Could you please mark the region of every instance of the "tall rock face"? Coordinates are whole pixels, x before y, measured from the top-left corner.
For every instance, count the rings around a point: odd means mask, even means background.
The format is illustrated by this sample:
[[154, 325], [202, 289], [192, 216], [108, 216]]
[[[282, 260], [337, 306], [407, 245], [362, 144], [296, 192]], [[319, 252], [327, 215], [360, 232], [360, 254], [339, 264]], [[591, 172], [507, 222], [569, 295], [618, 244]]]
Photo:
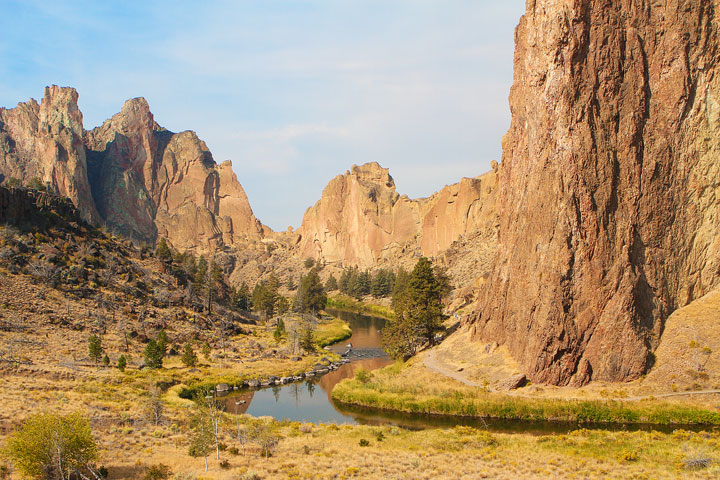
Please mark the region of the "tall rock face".
[[16, 179], [25, 184], [37, 179], [61, 195], [70, 198], [79, 209], [84, 219], [95, 224], [100, 218], [94, 204], [88, 180], [85, 150], [82, 139], [83, 131], [82, 115], [78, 108], [78, 94], [73, 88], [47, 87], [40, 105], [33, 99], [12, 109], [0, 108], [0, 173], [3, 177]]
[[323, 191], [321, 198], [315, 205], [306, 211], [299, 229], [301, 254], [331, 263], [339, 262], [345, 265], [356, 265], [366, 269], [373, 266], [385, 248], [392, 245], [400, 247], [416, 236], [419, 230], [420, 217], [418, 206], [406, 197], [402, 197], [396, 192], [394, 181], [387, 170], [374, 162], [359, 166], [353, 166], [351, 170], [332, 179]]
[[15, 179], [27, 185], [36, 179], [72, 201], [87, 221], [97, 224], [104, 223], [110, 230], [138, 242], [153, 244], [158, 235], [166, 237], [178, 250], [213, 251], [222, 246], [260, 240], [267, 231], [253, 214], [246, 195], [233, 172], [230, 161], [217, 165], [207, 147], [194, 132], [173, 133], [162, 128], [156, 123], [145, 99], [137, 98], [127, 101], [120, 112], [92, 131], [85, 131], [77, 104], [78, 94], [73, 88], [47, 87], [40, 105], [34, 99], [9, 110], [0, 108], [0, 180]]
[[331, 180], [323, 192], [320, 200], [305, 213], [302, 224], [298, 231], [300, 255], [347, 266], [373, 267], [381, 260], [394, 260], [401, 256], [414, 255], [436, 256], [461, 236], [488, 225], [493, 229], [496, 222], [494, 197], [498, 175], [494, 171], [480, 177], [463, 179], [459, 184], [448, 186], [429, 198], [415, 200], [398, 194], [388, 170], [374, 162], [359, 166], [353, 166], [351, 170]]
[[121, 111], [99, 127], [85, 134], [89, 153], [92, 185], [99, 211], [110, 229], [141, 242], [152, 243], [157, 235], [167, 238], [175, 248], [182, 250], [211, 251], [223, 245], [231, 245], [245, 240], [262, 238], [265, 229], [254, 216], [245, 193], [233, 172], [229, 161], [217, 166], [204, 142], [193, 132], [187, 131], [175, 134], [158, 126], [144, 98], [136, 98], [126, 102]]
[[512, 124], [504, 140], [498, 200], [500, 221], [498, 257], [477, 313], [471, 318], [477, 338], [506, 343], [534, 382], [583, 384], [591, 380], [626, 380], [640, 376], [650, 365], [666, 319], [672, 311], [707, 292], [720, 282], [720, 91], [717, 4], [710, 0], [646, 2], [642, 1], [528, 0], [525, 13], [516, 31], [515, 74], [510, 97]]

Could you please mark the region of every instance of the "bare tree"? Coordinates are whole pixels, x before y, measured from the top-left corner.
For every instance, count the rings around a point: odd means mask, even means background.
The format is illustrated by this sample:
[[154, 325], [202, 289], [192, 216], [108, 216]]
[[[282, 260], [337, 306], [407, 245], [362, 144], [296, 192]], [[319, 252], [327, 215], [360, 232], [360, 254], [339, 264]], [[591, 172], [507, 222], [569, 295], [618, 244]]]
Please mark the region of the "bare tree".
[[164, 405], [161, 396], [162, 392], [157, 386], [153, 385], [148, 389], [150, 396], [147, 402], [146, 407], [147, 413], [150, 419], [155, 425], [159, 425], [163, 419]]
[[249, 441], [250, 437], [250, 432], [247, 425], [240, 422], [240, 416], [236, 415], [235, 418], [235, 434], [237, 439], [241, 446], [242, 450], [242, 455], [245, 456], [245, 444]]
[[207, 394], [201, 399], [199, 413], [205, 417], [209, 422], [216, 449], [216, 457], [219, 461], [219, 450], [220, 427], [223, 417], [224, 406], [211, 392], [207, 392]]
[[46, 260], [33, 261], [28, 265], [28, 269], [32, 277], [42, 285], [41, 295], [44, 295], [47, 288], [51, 288], [55, 286], [58, 278], [58, 270], [56, 266]]

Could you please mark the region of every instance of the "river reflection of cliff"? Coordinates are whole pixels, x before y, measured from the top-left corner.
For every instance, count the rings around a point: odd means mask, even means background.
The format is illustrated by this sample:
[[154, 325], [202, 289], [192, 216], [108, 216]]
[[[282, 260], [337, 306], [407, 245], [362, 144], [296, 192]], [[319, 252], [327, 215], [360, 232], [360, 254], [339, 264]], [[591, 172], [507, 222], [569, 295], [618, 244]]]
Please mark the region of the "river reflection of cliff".
[[225, 409], [228, 413], [237, 414], [244, 414], [248, 409], [254, 396], [254, 391], [249, 391], [245, 390], [241, 392], [235, 392], [224, 398], [223, 400], [225, 404]]

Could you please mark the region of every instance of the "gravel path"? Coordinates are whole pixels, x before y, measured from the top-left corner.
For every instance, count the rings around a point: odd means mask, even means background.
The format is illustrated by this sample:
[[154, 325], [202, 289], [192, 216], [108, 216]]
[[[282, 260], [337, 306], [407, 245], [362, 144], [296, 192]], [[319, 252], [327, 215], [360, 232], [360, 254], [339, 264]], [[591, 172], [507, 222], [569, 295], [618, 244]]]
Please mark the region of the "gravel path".
[[466, 385], [474, 387], [480, 387], [480, 385], [467, 379], [457, 372], [448, 367], [436, 358], [436, 351], [433, 349], [428, 351], [423, 360], [424, 366], [433, 371], [454, 379]]

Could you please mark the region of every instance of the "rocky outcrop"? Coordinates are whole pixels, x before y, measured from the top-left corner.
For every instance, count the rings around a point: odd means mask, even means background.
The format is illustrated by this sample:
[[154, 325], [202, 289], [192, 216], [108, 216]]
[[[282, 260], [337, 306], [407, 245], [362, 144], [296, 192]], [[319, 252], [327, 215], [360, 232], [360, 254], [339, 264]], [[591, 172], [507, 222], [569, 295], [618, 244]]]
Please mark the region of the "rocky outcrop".
[[370, 268], [384, 259], [396, 260], [403, 255], [435, 257], [462, 236], [488, 226], [493, 228], [496, 223], [494, 195], [497, 179], [495, 170], [479, 177], [462, 179], [460, 183], [449, 186], [428, 198], [415, 200], [398, 194], [388, 170], [373, 162], [360, 166], [353, 166], [351, 170], [331, 180], [323, 192], [320, 200], [304, 214], [302, 225], [298, 230], [300, 255], [332, 263]]
[[167, 238], [175, 248], [182, 250], [212, 251], [223, 245], [230, 245], [249, 239], [260, 239], [263, 235], [263, 227], [253, 214], [246, 195], [233, 172], [229, 160], [218, 167], [204, 142], [192, 130], [175, 134], [158, 126], [144, 98], [137, 98], [127, 101], [121, 111], [99, 127], [85, 134], [91, 166], [91, 178], [96, 201], [102, 215], [110, 229], [141, 242], [153, 242], [157, 235]]
[[111, 231], [141, 243], [153, 244], [158, 235], [167, 237], [177, 249], [201, 252], [214, 251], [219, 247], [262, 238], [266, 231], [253, 214], [246, 195], [233, 172], [229, 161], [217, 166], [207, 147], [194, 132], [171, 133], [156, 123], [145, 99], [137, 98], [127, 101], [120, 112], [92, 131], [85, 131], [77, 104], [78, 94], [73, 88], [47, 87], [40, 105], [33, 99], [10, 110], [0, 109], [0, 181], [15, 179], [21, 184], [47, 185], [50, 191], [70, 199], [88, 222], [96, 224], [104, 223]]
[[[76, 222], [81, 220], [76, 208], [68, 198], [39, 191], [21, 188], [6, 188], [0, 186], [0, 223], [5, 224], [18, 225], [29, 224], [35, 226], [47, 222], [51, 217], [61, 218], [71, 222]], [[49, 213], [52, 215], [43, 215]]]
[[718, 61], [718, 24], [711, 0], [647, 2], [568, 0], [530, 0], [516, 32], [515, 73], [510, 99], [513, 122], [504, 140], [498, 203], [500, 218], [498, 257], [477, 313], [471, 318], [476, 338], [505, 343], [533, 382], [584, 384], [590, 380], [628, 380], [646, 372], [669, 313], [717, 286], [720, 275], [720, 201], [720, 76], [716, 76]]
[[73, 88], [47, 87], [40, 105], [33, 99], [12, 109], [0, 108], [0, 174], [7, 179], [16, 179], [25, 185], [33, 181], [49, 186], [51, 190], [72, 200], [86, 220], [97, 223], [100, 219], [94, 204], [88, 180], [85, 150], [82, 139], [83, 132], [82, 115], [77, 106], [78, 94]]

